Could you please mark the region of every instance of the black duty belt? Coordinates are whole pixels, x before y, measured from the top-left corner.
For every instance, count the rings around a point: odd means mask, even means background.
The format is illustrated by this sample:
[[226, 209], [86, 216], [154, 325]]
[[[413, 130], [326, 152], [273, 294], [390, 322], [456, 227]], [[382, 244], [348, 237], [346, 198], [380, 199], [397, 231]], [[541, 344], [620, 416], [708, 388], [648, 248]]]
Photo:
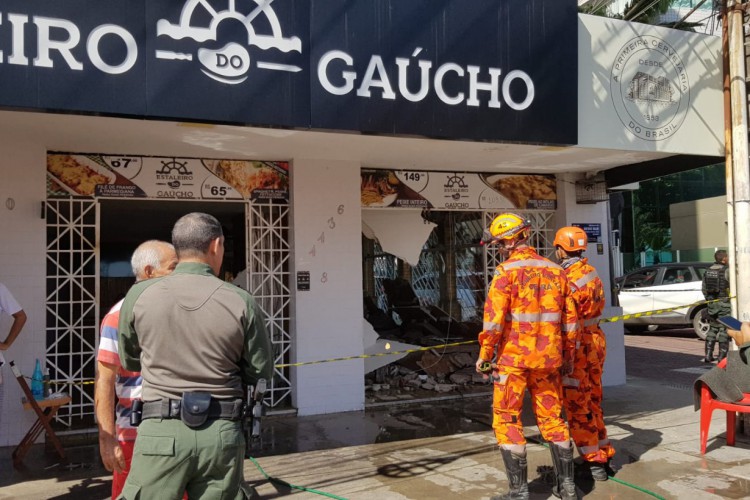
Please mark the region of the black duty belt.
[[[181, 418], [181, 412], [182, 400], [178, 399], [162, 399], [162, 400], [143, 402], [142, 419], [160, 418], [165, 419], [177, 419]], [[222, 400], [211, 398], [207, 412], [207, 418], [212, 419], [242, 420], [244, 405], [242, 399]]]

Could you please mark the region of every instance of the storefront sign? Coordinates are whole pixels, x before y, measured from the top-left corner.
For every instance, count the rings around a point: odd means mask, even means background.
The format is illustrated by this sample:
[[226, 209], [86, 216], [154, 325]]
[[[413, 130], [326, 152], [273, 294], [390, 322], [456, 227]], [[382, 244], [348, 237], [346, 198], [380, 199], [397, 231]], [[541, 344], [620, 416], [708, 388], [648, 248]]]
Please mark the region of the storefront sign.
[[236, 200], [248, 199], [253, 200], [281, 199], [288, 200], [288, 163], [276, 162], [157, 157], [92, 155], [79, 155], [64, 153], [55, 153], [47, 155], [48, 196], [79, 196], [113, 198], [128, 198], [137, 197], [163, 199]]
[[617, 149], [715, 156], [723, 155], [724, 135], [715, 131], [723, 130], [724, 111], [722, 105], [722, 41], [720, 37], [596, 16], [579, 15], [579, 146], [606, 149]]
[[461, 210], [496, 209], [521, 209], [556, 210], [556, 177], [549, 175], [518, 175], [409, 171], [374, 170], [364, 169], [361, 174], [361, 200], [363, 208], [427, 208]]
[[577, 143], [577, 12], [573, 0], [294, 0], [217, 2], [182, 0], [169, 2], [57, 0], [4, 0], [0, 8], [0, 106], [258, 125], [416, 135], [456, 139], [505, 140], [567, 144]]
[[571, 72], [577, 71], [577, 35], [571, 27], [577, 23], [575, 3], [564, 1], [533, 1], [473, 0], [451, 1], [419, 0], [330, 0], [321, 3], [327, 7], [313, 11], [311, 71], [313, 75], [312, 96], [312, 124], [314, 128], [355, 130], [452, 138], [539, 141], [549, 140], [554, 143], [575, 143], [577, 122], [576, 106], [577, 82]]

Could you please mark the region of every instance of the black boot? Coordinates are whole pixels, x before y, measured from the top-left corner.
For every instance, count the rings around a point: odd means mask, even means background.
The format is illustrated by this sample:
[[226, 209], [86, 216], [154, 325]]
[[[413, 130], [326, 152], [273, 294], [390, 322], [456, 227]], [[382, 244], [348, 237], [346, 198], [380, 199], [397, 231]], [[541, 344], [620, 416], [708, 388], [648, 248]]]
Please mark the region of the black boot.
[[597, 462], [588, 462], [589, 468], [592, 478], [596, 481], [607, 481], [609, 477], [608, 476], [608, 462], [603, 463]]
[[527, 477], [527, 461], [526, 457], [513, 453], [508, 449], [500, 448], [510, 488], [507, 494], [492, 497], [491, 500], [529, 500], [529, 495]]
[[550, 446], [556, 478], [552, 491], [553, 495], [564, 500], [578, 500], [574, 478], [574, 473], [573, 450], [572, 446], [568, 448], [564, 448], [551, 443]]
[[714, 340], [705, 340], [705, 356], [702, 362], [709, 363], [714, 361], [713, 354], [714, 347], [717, 342]]
[[729, 343], [728, 341], [726, 342], [719, 342], [719, 349], [718, 353], [717, 362], [719, 362], [725, 358], [727, 357], [729, 347]]

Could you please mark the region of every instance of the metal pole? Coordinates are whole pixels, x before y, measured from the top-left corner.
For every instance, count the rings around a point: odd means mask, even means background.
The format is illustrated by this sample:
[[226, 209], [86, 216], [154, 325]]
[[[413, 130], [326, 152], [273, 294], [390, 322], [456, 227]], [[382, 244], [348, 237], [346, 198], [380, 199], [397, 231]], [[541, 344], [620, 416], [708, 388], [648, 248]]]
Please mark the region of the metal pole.
[[729, 37], [731, 98], [733, 166], [735, 259], [734, 276], [737, 282], [735, 286], [737, 295], [736, 304], [739, 319], [746, 321], [750, 320], [750, 291], [741, 279], [747, 276], [750, 271], [750, 233], [747, 229], [750, 221], [750, 172], [748, 158], [747, 86], [745, 64], [743, 18], [742, 3], [734, 2], [733, 8], [729, 9]]
[[[730, 282], [730, 296], [735, 297], [737, 284], [734, 272], [736, 268], [734, 218], [734, 193], [732, 141], [732, 117], [729, 61], [730, 57], [729, 46], [729, 35], [728, 4], [734, 6], [735, 0], [723, 0], [721, 13], [722, 33], [723, 84], [724, 102], [725, 148], [726, 205], [727, 215], [727, 248], [730, 267], [732, 271]], [[733, 315], [737, 318], [737, 305], [736, 298], [732, 298], [731, 303]]]

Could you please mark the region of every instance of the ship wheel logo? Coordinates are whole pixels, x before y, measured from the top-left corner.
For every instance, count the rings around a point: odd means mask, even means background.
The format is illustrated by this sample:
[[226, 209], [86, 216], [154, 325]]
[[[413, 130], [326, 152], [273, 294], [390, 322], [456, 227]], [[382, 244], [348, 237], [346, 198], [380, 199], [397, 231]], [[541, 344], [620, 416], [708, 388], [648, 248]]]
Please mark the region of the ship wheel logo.
[[192, 175], [192, 171], [188, 170], [186, 162], [181, 162], [170, 160], [168, 161], [162, 161], [162, 168], [157, 171], [156, 174], [167, 175]]
[[172, 189], [177, 189], [183, 186], [190, 186], [194, 185], [192, 181], [193, 179], [193, 172], [187, 168], [187, 162], [181, 162], [174, 160], [170, 160], [166, 161], [162, 160], [162, 167], [156, 171], [157, 177], [156, 185], [164, 185], [168, 186]]
[[464, 179], [465, 176], [453, 175], [447, 177], [446, 183], [444, 187], [449, 188], [466, 188], [468, 187], [465, 182]]
[[456, 174], [446, 176], [446, 182], [444, 185], [444, 196], [457, 202], [468, 196], [464, 193], [468, 192], [468, 186], [465, 181], [465, 176], [460, 176]]
[[[197, 50], [196, 58], [201, 65], [201, 71], [210, 78], [226, 84], [238, 84], [245, 81], [252, 66], [249, 47], [256, 47], [262, 50], [276, 49], [284, 53], [295, 52], [302, 53], [301, 40], [297, 37], [283, 38], [280, 22], [271, 5], [274, 0], [228, 0], [220, 2], [205, 0], [186, 0], [177, 23], [173, 23], [166, 19], [160, 19], [157, 23], [157, 37], [164, 36], [177, 40], [189, 39], [204, 45]], [[156, 50], [156, 59], [183, 61], [193, 61], [194, 57], [193, 53]], [[302, 67], [271, 62], [257, 61], [256, 67], [262, 69], [291, 72], [300, 72]], [[236, 31], [239, 22], [243, 31], [241, 42], [235, 40], [220, 40], [229, 26]], [[222, 11], [214, 6], [219, 3], [226, 7]]]

